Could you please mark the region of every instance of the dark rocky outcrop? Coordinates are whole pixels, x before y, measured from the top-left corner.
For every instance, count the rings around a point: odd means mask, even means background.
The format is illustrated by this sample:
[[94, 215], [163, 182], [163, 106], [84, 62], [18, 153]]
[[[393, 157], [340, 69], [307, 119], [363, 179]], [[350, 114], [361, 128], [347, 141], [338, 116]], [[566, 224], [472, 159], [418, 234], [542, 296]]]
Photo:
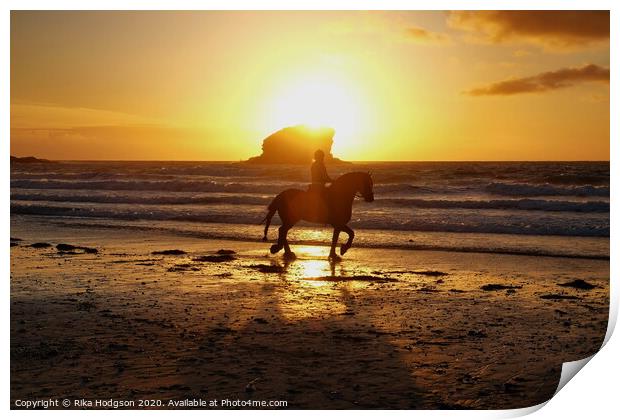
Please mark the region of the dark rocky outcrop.
[[331, 151], [335, 130], [331, 128], [321, 128], [315, 129], [301, 125], [284, 128], [270, 135], [263, 140], [262, 147], [263, 153], [259, 156], [253, 157], [247, 160], [248, 163], [269, 164], [306, 164], [312, 161], [314, 152], [318, 149], [322, 150], [325, 154], [325, 161], [328, 163], [341, 163], [341, 160], [333, 156]]
[[228, 254], [222, 254], [218, 255], [210, 255], [200, 256], [193, 259], [193, 261], [202, 262], [226, 262], [236, 260], [236, 259], [237, 258], [232, 255]]
[[52, 246], [50, 243], [42, 242], [31, 243], [30, 247], [35, 248], [47, 248]]
[[76, 253], [76, 251], [81, 251], [85, 253], [92, 254], [97, 254], [98, 250], [95, 248], [80, 246], [70, 245], [72, 244], [70, 244], [61, 243], [56, 245], [56, 249], [61, 253]]
[[155, 255], [185, 255], [186, 253], [185, 251], [176, 249], [168, 249], [170, 250], [154, 251], [150, 254]]
[[595, 288], [598, 287], [590, 283], [580, 279], [577, 279], [571, 282], [561, 283], [557, 285], [564, 287], [569, 287], [582, 290], [590, 290]]
[[17, 163], [22, 164], [43, 163], [47, 163], [51, 162], [50, 160], [37, 158], [33, 156], [23, 157], [10, 156], [10, 163], [12, 164]]

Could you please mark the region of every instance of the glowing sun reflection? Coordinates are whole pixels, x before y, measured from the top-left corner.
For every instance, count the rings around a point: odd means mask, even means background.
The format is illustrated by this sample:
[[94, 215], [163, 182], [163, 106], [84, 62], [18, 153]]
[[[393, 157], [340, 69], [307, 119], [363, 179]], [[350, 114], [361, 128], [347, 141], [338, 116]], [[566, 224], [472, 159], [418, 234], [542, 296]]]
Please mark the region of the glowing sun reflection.
[[281, 313], [288, 319], [319, 318], [332, 315], [346, 310], [345, 305], [340, 300], [340, 292], [335, 282], [329, 279], [333, 274], [333, 266], [326, 258], [326, 248], [317, 246], [300, 246], [295, 249], [298, 258], [289, 264], [287, 271], [287, 277], [290, 282], [287, 288], [283, 290], [279, 300]]

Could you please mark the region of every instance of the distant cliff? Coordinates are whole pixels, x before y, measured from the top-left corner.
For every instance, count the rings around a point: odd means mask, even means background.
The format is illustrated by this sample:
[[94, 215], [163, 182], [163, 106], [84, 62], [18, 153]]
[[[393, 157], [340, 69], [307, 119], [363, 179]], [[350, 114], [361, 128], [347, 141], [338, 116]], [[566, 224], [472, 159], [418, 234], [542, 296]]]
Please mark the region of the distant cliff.
[[50, 161], [45, 159], [41, 159], [31, 156], [26, 157], [22, 157], [10, 156], [10, 162], [11, 164], [16, 163], [22, 163], [26, 164], [35, 163], [48, 163], [52, 161]]
[[320, 148], [325, 154], [325, 160], [329, 163], [336, 163], [343, 162], [339, 159], [334, 157], [331, 152], [335, 130], [331, 128], [324, 128], [314, 129], [301, 125], [284, 128], [270, 135], [262, 141], [262, 154], [247, 160], [248, 163], [272, 164], [282, 163], [303, 164], [311, 162], [315, 151]]

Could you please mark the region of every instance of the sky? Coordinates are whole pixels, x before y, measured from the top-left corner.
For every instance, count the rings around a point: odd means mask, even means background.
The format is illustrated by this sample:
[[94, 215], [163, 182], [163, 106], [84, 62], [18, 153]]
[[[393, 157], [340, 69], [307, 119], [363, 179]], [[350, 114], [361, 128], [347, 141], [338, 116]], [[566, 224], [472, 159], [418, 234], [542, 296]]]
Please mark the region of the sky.
[[609, 86], [609, 13], [604, 11], [383, 11], [367, 12], [345, 11], [192, 11], [182, 12], [160, 11], [11, 11], [11, 155], [56, 159], [167, 160], [242, 160], [259, 154], [263, 138], [284, 127], [301, 124], [335, 128], [333, 155], [346, 160], [608, 160], [610, 135]]

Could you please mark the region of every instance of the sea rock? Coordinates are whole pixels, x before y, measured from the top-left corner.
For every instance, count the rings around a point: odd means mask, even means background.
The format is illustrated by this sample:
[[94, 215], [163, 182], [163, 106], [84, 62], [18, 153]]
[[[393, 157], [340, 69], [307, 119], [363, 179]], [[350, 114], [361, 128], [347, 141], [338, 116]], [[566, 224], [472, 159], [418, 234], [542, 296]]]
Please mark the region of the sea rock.
[[221, 255], [233, 255], [237, 253], [233, 250], [225, 249], [221, 249], [217, 251], [216, 254]]
[[341, 163], [342, 161], [334, 157], [331, 152], [335, 130], [331, 128], [324, 127], [320, 128], [312, 128], [302, 125], [284, 128], [270, 135], [262, 141], [262, 155], [248, 159], [246, 163], [269, 164], [307, 164], [312, 161], [314, 152], [318, 149], [322, 150], [325, 154], [325, 161], [328, 163]]
[[304, 280], [317, 281], [332, 281], [336, 282], [347, 281], [366, 281], [375, 283], [379, 283], [398, 282], [398, 280], [391, 278], [387, 277], [383, 277], [368, 275], [337, 276], [326, 276], [310, 277], [304, 278]]
[[23, 157], [10, 156], [10, 163], [12, 164], [16, 163], [23, 164], [43, 163], [47, 163], [51, 162], [50, 160], [37, 158], [33, 156]]
[[412, 274], [428, 276], [435, 277], [444, 276], [448, 274], [446, 273], [441, 271], [433, 270], [420, 270], [418, 271], [413, 271], [411, 272]]
[[212, 255], [200, 256], [193, 259], [193, 261], [202, 262], [225, 262], [232, 261], [236, 259], [237, 258], [232, 255], [228, 254], [225, 254], [221, 255]]
[[170, 272], [189, 271], [199, 271], [199, 268], [187, 263], [183, 263], [185, 264], [178, 264], [172, 267], [168, 268], [167, 272], [168, 271]]
[[519, 285], [516, 286], [514, 285], [489, 284], [481, 286], [481, 290], [488, 291], [509, 290], [520, 289], [523, 287]]
[[280, 266], [274, 265], [259, 264], [255, 264], [250, 266], [249, 267], [257, 270], [263, 273], [282, 273], [284, 272], [284, 268]]
[[56, 248], [59, 252], [66, 253], [75, 253], [75, 251], [83, 251], [84, 253], [95, 254], [99, 251], [95, 248], [79, 246], [75, 246], [70, 244], [61, 243], [56, 246]]
[[540, 296], [541, 299], [552, 300], [580, 300], [581, 298], [575, 296], [559, 294], [546, 294]]
[[153, 250], [152, 255], [182, 255], [186, 254], [186, 252], [182, 250], [174, 249], [169, 249], [171, 250], [154, 251]]
[[596, 288], [597, 286], [580, 279], [573, 280], [575, 281], [565, 283], [557, 284], [560, 286], [565, 287], [569, 287], [582, 290], [590, 290]]
[[49, 243], [43, 242], [38, 242], [31, 244], [30, 247], [35, 248], [47, 248], [53, 246]]

